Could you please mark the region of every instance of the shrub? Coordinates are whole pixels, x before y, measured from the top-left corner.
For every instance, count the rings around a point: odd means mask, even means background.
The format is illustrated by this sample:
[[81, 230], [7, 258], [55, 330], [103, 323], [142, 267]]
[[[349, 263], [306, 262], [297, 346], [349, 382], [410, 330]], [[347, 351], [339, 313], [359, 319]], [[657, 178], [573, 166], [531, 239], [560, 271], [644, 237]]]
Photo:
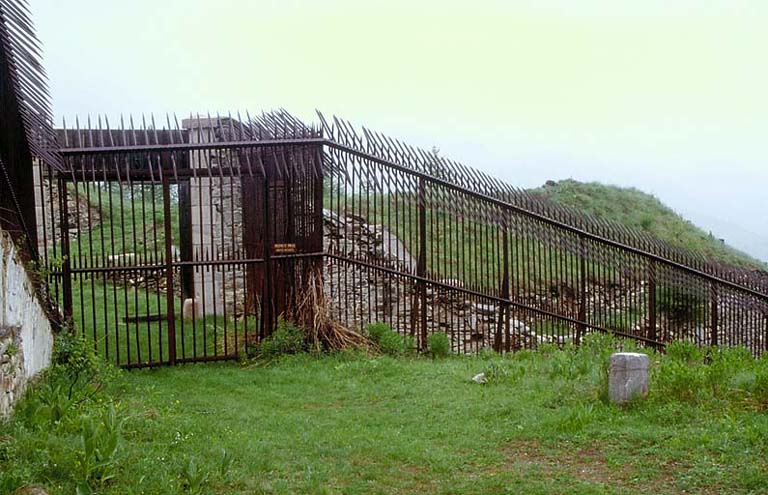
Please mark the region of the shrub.
[[276, 329], [271, 335], [263, 340], [259, 346], [259, 353], [262, 357], [269, 358], [273, 358], [288, 354], [296, 354], [304, 351], [306, 345], [304, 331], [292, 323], [280, 318]]
[[616, 337], [607, 333], [595, 332], [591, 332], [583, 336], [581, 344], [578, 348], [578, 352], [584, 356], [590, 358], [595, 359], [602, 362], [606, 359], [619, 348], [620, 343]]
[[751, 393], [753, 399], [760, 407], [762, 409], [768, 408], [768, 369], [759, 370], [756, 375]]
[[704, 350], [690, 342], [684, 341], [676, 341], [666, 345], [666, 351], [669, 358], [674, 361], [689, 365], [698, 364], [702, 363], [704, 359]]
[[70, 331], [66, 330], [57, 335], [54, 345], [52, 357], [52, 367], [79, 377], [93, 377], [105, 371], [105, 363], [95, 352], [92, 346], [82, 337]]
[[[705, 382], [707, 389], [711, 392], [713, 396], [723, 396], [729, 393], [733, 390], [739, 390], [744, 388], [734, 384], [734, 381], [739, 382], [743, 380], [745, 371], [750, 369], [753, 365], [755, 361], [749, 352], [746, 348], [711, 348], [706, 352], [710, 362], [705, 369], [706, 373]], [[748, 375], [754, 376], [752, 372], [747, 372]]]
[[384, 323], [379, 322], [375, 323], [367, 325], [367, 332], [370, 340], [377, 344], [381, 341], [382, 337], [389, 332], [392, 332], [390, 326]]
[[65, 329], [56, 336], [50, 367], [41, 380], [29, 393], [18, 409], [20, 415], [31, 425], [54, 424], [60, 422], [80, 405], [95, 398], [118, 372], [114, 367], [98, 356], [87, 340]]
[[560, 416], [553, 426], [562, 433], [574, 434], [583, 431], [588, 425], [594, 421], [597, 415], [597, 411], [592, 403], [573, 405], [568, 411]]
[[699, 348], [688, 342], [675, 342], [667, 345], [667, 355], [660, 360], [661, 365], [654, 371], [651, 389], [657, 400], [668, 402], [678, 401], [700, 403], [710, 400], [726, 401], [731, 404], [763, 409], [768, 408], [768, 367], [764, 359], [755, 359], [747, 349], [742, 347], [728, 348]]
[[412, 338], [400, 336], [400, 335], [393, 331], [389, 331], [383, 335], [378, 345], [384, 354], [392, 356], [401, 356], [407, 354], [412, 348], [413, 350]]
[[451, 349], [451, 345], [449, 337], [444, 333], [441, 332], [430, 335], [427, 339], [427, 347], [430, 354], [436, 358], [444, 358], [450, 355]]
[[201, 493], [210, 476], [209, 472], [199, 467], [195, 458], [191, 457], [187, 461], [181, 473], [181, 477], [183, 481], [183, 487], [186, 492], [197, 495]]
[[526, 372], [525, 366], [496, 357], [490, 361], [484, 371], [486, 383], [490, 384], [503, 382], [514, 383], [523, 378]]
[[409, 336], [402, 336], [392, 330], [387, 324], [381, 323], [369, 324], [367, 328], [368, 335], [371, 341], [376, 344], [380, 351], [384, 354], [392, 356], [401, 356], [406, 354], [415, 348], [413, 338]]
[[707, 371], [703, 365], [693, 365], [687, 364], [683, 361], [674, 359], [667, 359], [662, 361], [662, 365], [658, 373], [657, 386], [657, 390], [660, 396], [670, 399], [685, 402], [697, 402], [705, 390], [707, 378]]
[[114, 406], [110, 404], [109, 408], [103, 412], [99, 421], [95, 422], [89, 417], [81, 417], [81, 450], [76, 453], [76, 477], [78, 481], [77, 493], [92, 493], [91, 486], [94, 482], [105, 483], [116, 476], [116, 456], [121, 438], [122, 419], [116, 414]]

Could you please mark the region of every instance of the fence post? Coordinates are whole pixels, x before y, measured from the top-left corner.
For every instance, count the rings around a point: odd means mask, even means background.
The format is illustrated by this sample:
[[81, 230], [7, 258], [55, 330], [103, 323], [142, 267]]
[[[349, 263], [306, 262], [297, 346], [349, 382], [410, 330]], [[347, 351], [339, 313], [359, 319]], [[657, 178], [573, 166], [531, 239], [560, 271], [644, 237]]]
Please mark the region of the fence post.
[[419, 250], [419, 255], [417, 267], [417, 274], [420, 278], [418, 283], [420, 304], [420, 338], [419, 347], [421, 351], [426, 350], [427, 332], [427, 309], [426, 304], [427, 294], [425, 278], [426, 278], [426, 257], [427, 245], [426, 232], [427, 228], [426, 213], [426, 188], [425, 179], [421, 177], [418, 184], [419, 240], [420, 245]]
[[166, 271], [166, 305], [168, 329], [168, 354], [169, 362], [172, 366], [176, 361], [176, 343], [175, 320], [174, 295], [173, 255], [172, 244], [171, 203], [170, 192], [170, 182], [166, 171], [162, 170], [163, 166], [169, 161], [167, 156], [163, 156], [161, 160], [162, 186], [164, 217], [165, 259]]
[[657, 340], [657, 307], [656, 294], [657, 290], [656, 277], [656, 266], [655, 261], [651, 260], [649, 263], [649, 275], [648, 273], [649, 281], [648, 285], [649, 297], [649, 303], [648, 311], [649, 319], [647, 337], [649, 340]]
[[767, 311], [764, 315], [765, 325], [765, 329], [763, 341], [764, 345], [763, 351], [768, 351], [768, 340], [768, 313]]
[[576, 345], [580, 344], [582, 337], [586, 331], [587, 313], [586, 309], [587, 303], [587, 290], [586, 267], [586, 242], [583, 236], [579, 236], [581, 249], [580, 256], [580, 277], [579, 281], [580, 285], [580, 301], [579, 314], [578, 318], [581, 323], [578, 326], [575, 341]]
[[[500, 304], [499, 319], [494, 347], [498, 353], [504, 351], [509, 352], [511, 347], [510, 337], [509, 310], [510, 289], [509, 284], [509, 261], [508, 257], [509, 235], [506, 223], [506, 216], [503, 232], [503, 241], [502, 245], [503, 253], [503, 276], [501, 288], [501, 296], [505, 301]], [[505, 340], [503, 348], [502, 347], [502, 331], [504, 332]]]
[[57, 182], [59, 195], [59, 211], [61, 231], [62, 278], [63, 306], [64, 318], [66, 322], [72, 323], [73, 309], [70, 250], [69, 237], [69, 225], [68, 192], [67, 185], [64, 179], [59, 177]]
[[264, 176], [263, 207], [263, 226], [264, 230], [263, 241], [263, 248], [264, 270], [262, 281], [262, 300], [261, 307], [262, 339], [272, 332], [272, 300], [270, 287], [272, 283], [271, 268], [272, 236], [270, 235], [273, 227], [273, 223], [270, 217], [269, 204], [270, 206], [270, 174], [265, 170]]
[[[193, 254], [192, 212], [191, 191], [191, 183], [189, 179], [178, 182], [179, 228], [179, 243], [180, 257], [181, 261], [193, 261]], [[195, 297], [194, 270], [194, 266], [183, 266], [180, 271], [181, 280], [182, 300]], [[196, 301], [195, 304], [200, 305]]]
[[710, 282], [711, 309], [712, 319], [710, 342], [711, 346], [715, 346], [719, 345], [719, 328], [718, 330], [719, 322], [718, 295], [717, 287], [714, 283]]

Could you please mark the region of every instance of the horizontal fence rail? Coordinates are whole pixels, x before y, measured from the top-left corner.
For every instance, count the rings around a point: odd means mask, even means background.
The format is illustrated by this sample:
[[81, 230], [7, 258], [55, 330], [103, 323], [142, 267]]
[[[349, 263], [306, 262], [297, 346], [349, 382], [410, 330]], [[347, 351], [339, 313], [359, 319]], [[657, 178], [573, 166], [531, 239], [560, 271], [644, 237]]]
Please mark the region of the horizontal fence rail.
[[330, 313], [340, 323], [360, 331], [373, 322], [385, 322], [423, 351], [431, 334], [446, 332], [456, 353], [469, 353], [488, 347], [503, 351], [580, 342], [588, 332], [608, 332], [656, 347], [680, 338], [702, 345], [744, 345], [758, 355], [768, 346], [768, 297], [763, 273], [718, 269], [688, 253], [669, 251], [641, 235], [580, 217], [568, 224], [573, 212], [558, 209], [471, 169], [369, 131], [356, 131], [343, 120], [320, 117], [320, 127], [304, 124], [282, 110], [257, 116], [168, 118], [162, 130], [151, 120], [121, 122], [116, 130], [103, 120], [57, 131], [64, 170], [43, 164], [37, 179], [39, 248], [47, 264], [50, 287], [67, 315], [102, 354], [127, 367], [234, 358], [250, 351], [277, 326], [280, 315], [291, 318], [309, 281], [319, 273]]

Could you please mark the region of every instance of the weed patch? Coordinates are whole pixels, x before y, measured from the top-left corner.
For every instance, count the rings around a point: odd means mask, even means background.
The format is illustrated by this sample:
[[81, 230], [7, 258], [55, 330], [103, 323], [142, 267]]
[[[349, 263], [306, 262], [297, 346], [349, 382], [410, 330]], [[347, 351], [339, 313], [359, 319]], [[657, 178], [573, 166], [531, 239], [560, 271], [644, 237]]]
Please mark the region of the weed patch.
[[374, 323], [367, 326], [367, 332], [370, 339], [378, 348], [383, 354], [391, 356], [403, 356], [415, 352], [415, 343], [412, 337], [401, 335], [392, 330], [389, 325], [382, 323]]
[[449, 356], [451, 352], [451, 345], [449, 337], [444, 333], [440, 332], [429, 335], [427, 339], [427, 344], [428, 352], [432, 357], [439, 358], [445, 358]]
[[273, 333], [262, 341], [259, 346], [259, 356], [268, 359], [274, 359], [284, 355], [300, 353], [306, 350], [306, 337], [303, 330], [294, 324], [281, 318], [278, 322], [277, 327]]

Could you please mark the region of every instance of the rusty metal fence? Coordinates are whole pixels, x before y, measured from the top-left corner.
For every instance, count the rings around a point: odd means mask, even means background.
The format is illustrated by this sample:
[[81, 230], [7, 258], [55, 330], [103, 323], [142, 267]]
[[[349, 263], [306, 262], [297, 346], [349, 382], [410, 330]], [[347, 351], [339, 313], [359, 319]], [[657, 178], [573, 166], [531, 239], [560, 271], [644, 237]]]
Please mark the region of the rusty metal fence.
[[298, 285], [311, 267], [322, 261], [322, 153], [318, 131], [309, 127], [292, 128], [290, 138], [280, 130], [253, 122], [246, 126], [233, 118], [192, 118], [161, 131], [151, 121], [110, 131], [107, 121], [59, 131], [60, 150], [67, 172], [45, 169], [37, 186], [47, 208], [40, 213], [40, 249], [49, 267], [51, 282], [65, 315], [101, 354], [125, 367], [232, 358], [241, 355], [273, 329], [279, 316], [295, 305]]
[[700, 345], [743, 345], [758, 355], [768, 346], [768, 295], [765, 272], [724, 267], [652, 240], [645, 235], [546, 203], [470, 168], [365, 129], [358, 130], [341, 119], [326, 120], [320, 114], [323, 130], [329, 141], [326, 162], [329, 186], [326, 193], [327, 217], [327, 287], [336, 293], [337, 317], [356, 326], [381, 319], [414, 339], [422, 350], [429, 334], [439, 331], [449, 334], [455, 351], [466, 352], [488, 347], [506, 351], [546, 344], [578, 343], [586, 331], [605, 331], [656, 346], [682, 338]]
[[33, 192], [33, 157], [43, 160], [54, 168], [60, 164], [51, 150], [55, 150], [49, 107], [47, 86], [43, 70], [39, 62], [39, 47], [24, 2], [17, 0], [0, 0], [0, 228], [11, 234], [16, 242], [24, 246], [23, 252], [29, 257], [34, 258], [36, 229], [35, 220], [35, 204]]
[[16, 246], [15, 252], [25, 264], [29, 278], [33, 283], [41, 304], [55, 327], [60, 323], [59, 314], [47, 291], [46, 277], [39, 272], [45, 269], [38, 262], [37, 242], [36, 207], [42, 198], [35, 198], [34, 162], [39, 161], [52, 170], [61, 170], [62, 165], [56, 153], [55, 139], [51, 119], [46, 78], [39, 60], [39, 49], [25, 0], [0, 0], [0, 237], [8, 236]]
[[358, 330], [373, 322], [385, 322], [423, 350], [431, 333], [446, 332], [455, 352], [466, 353], [489, 347], [502, 351], [579, 342], [587, 332], [609, 332], [656, 346], [681, 338], [703, 345], [744, 345], [757, 355], [768, 346], [768, 299], [763, 272], [727, 271], [634, 233], [549, 204], [456, 163], [336, 119], [309, 126], [281, 111], [258, 116], [167, 118], [163, 124], [129, 119], [111, 127], [105, 119], [66, 126], [57, 133], [64, 170], [42, 164], [36, 187], [42, 200], [38, 215], [38, 244], [50, 275], [50, 285], [66, 315], [103, 355], [125, 367], [232, 358], [248, 352], [274, 329], [280, 315], [290, 318], [312, 273], [322, 275], [327, 304], [335, 320]]

